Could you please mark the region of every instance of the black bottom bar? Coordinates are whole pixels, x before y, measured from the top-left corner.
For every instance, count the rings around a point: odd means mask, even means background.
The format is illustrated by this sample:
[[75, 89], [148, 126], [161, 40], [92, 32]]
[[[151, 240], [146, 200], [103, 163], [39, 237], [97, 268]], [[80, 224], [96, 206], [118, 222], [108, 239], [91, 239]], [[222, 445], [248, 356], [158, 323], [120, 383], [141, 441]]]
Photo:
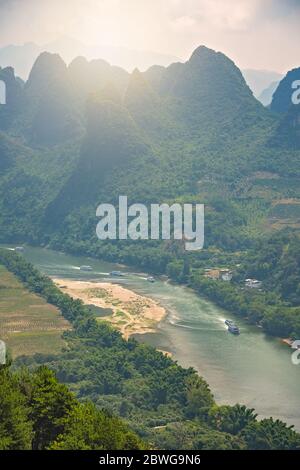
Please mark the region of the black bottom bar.
[[96, 468], [108, 468], [129, 469], [146, 468], [150, 466], [165, 467], [169, 465], [176, 467], [211, 468], [216, 465], [224, 466], [229, 465], [233, 468], [237, 467], [245, 463], [250, 464], [271, 464], [284, 466], [285, 468], [291, 464], [299, 465], [300, 451], [57, 451], [0, 451], [0, 469], [7, 465], [17, 464], [20, 468], [29, 463], [34, 468], [40, 468], [45, 462], [50, 469], [52, 465], [55, 470], [58, 464], [72, 465], [81, 467], [85, 470]]

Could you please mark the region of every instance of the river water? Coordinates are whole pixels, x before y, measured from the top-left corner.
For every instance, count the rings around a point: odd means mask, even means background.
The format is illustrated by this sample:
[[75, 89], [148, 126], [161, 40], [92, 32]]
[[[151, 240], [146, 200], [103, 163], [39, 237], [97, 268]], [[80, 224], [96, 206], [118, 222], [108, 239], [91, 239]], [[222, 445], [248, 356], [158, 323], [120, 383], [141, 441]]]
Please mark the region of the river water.
[[[155, 299], [167, 309], [168, 315], [158, 326], [156, 333], [141, 335], [137, 338], [161, 349], [169, 351], [173, 354], [173, 358], [186, 367], [192, 366], [207, 380], [218, 403], [227, 404], [241, 403], [255, 409], [261, 418], [272, 416], [294, 425], [300, 430], [300, 366], [293, 365], [291, 361], [292, 350], [276, 339], [268, 337], [257, 327], [250, 326], [241, 319], [225, 312], [211, 302], [198, 296], [191, 290], [185, 287], [172, 284], [165, 279], [158, 279], [153, 284], [148, 282], [145, 274], [135, 272], [129, 268], [89, 258], [72, 256], [46, 249], [26, 247], [24, 256], [43, 272], [50, 276], [77, 279], [117, 282], [141, 294]], [[228, 333], [224, 321], [228, 317], [236, 321], [241, 331], [240, 337]], [[111, 278], [109, 274], [112, 270], [122, 271], [125, 276], [118, 278]], [[94, 269], [90, 272], [83, 272], [78, 268], [83, 265], [89, 265]]]

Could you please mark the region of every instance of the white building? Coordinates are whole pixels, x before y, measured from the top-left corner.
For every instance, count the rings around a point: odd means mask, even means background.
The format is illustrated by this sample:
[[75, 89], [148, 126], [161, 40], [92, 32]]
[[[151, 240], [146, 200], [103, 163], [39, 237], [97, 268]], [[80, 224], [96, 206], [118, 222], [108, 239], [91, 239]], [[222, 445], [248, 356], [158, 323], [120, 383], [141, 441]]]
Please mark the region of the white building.
[[262, 286], [262, 282], [256, 279], [246, 279], [245, 282], [245, 286], [249, 288], [261, 288]]

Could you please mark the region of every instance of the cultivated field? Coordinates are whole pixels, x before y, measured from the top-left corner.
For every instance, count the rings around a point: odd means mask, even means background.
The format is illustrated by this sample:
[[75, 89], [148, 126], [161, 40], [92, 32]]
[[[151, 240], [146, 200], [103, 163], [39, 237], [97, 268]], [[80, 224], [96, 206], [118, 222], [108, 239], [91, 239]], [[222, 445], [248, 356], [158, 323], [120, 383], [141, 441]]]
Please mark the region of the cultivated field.
[[65, 344], [61, 336], [63, 331], [70, 329], [70, 324], [63, 318], [58, 309], [53, 306], [46, 303], [44, 299], [35, 294], [30, 292], [19, 282], [15, 276], [0, 265], [0, 338], [6, 342], [11, 352], [13, 357], [24, 355], [30, 355], [36, 353], [58, 353]]

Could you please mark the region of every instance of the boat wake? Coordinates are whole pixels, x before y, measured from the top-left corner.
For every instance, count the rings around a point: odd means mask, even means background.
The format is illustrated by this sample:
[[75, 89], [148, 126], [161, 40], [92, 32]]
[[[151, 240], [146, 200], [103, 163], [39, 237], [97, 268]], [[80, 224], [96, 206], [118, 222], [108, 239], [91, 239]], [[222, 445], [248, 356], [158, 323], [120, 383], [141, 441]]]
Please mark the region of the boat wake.
[[175, 322], [172, 323], [170, 320], [170, 323], [174, 326], [181, 328], [200, 331], [212, 331], [225, 332], [227, 331], [220, 328], [215, 328], [199, 327], [191, 326], [182, 324]]

